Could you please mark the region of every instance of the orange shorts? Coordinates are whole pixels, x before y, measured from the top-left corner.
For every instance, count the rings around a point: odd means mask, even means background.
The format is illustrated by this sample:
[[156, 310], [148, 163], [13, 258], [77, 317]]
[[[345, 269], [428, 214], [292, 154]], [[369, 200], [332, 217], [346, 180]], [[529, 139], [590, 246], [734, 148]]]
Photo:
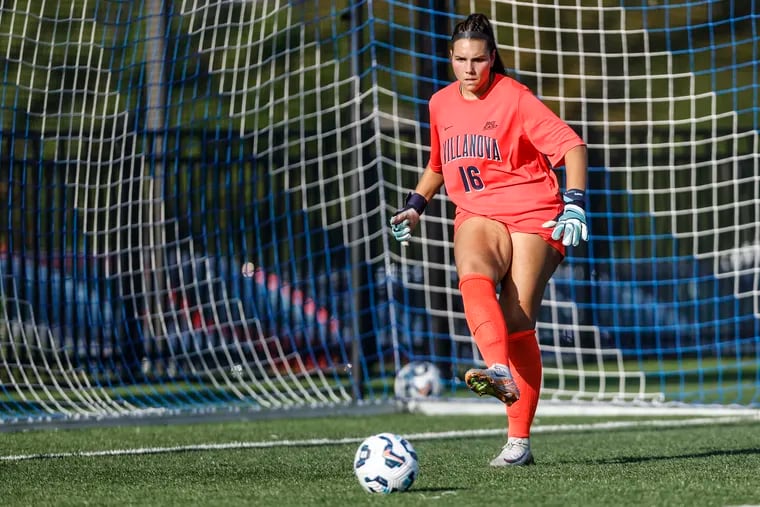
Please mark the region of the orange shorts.
[[454, 234], [464, 221], [472, 217], [483, 217], [498, 221], [503, 224], [509, 233], [515, 232], [536, 234], [543, 238], [548, 244], [558, 251], [564, 256], [566, 251], [565, 247], [560, 240], [554, 240], [551, 236], [553, 229], [542, 227], [543, 223], [553, 219], [562, 211], [562, 204], [558, 204], [556, 208], [543, 210], [532, 210], [527, 213], [506, 215], [488, 216], [470, 212], [457, 207], [454, 222]]

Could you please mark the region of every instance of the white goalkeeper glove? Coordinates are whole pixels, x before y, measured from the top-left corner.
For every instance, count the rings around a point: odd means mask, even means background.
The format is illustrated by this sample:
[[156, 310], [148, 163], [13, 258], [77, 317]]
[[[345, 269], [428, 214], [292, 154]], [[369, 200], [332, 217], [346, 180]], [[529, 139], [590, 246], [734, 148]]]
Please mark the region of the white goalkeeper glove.
[[410, 193], [407, 198], [405, 206], [394, 214], [390, 220], [391, 232], [396, 240], [403, 243], [407, 242], [411, 237], [411, 233], [420, 221], [420, 217], [424, 210], [427, 204], [427, 200], [420, 194], [416, 193]]
[[553, 228], [551, 239], [558, 240], [562, 239], [562, 244], [566, 246], [577, 246], [581, 240], [588, 241], [588, 229], [585, 212], [585, 192], [577, 189], [570, 189], [563, 194], [564, 210], [553, 220], [548, 221], [543, 224], [543, 228]]

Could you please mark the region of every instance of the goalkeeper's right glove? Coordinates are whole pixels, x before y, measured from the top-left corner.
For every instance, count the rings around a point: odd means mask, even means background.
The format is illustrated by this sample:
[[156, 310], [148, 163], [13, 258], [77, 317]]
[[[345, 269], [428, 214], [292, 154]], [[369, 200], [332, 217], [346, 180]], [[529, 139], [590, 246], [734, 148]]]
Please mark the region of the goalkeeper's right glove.
[[420, 221], [420, 217], [424, 210], [427, 204], [427, 200], [420, 194], [416, 193], [410, 193], [407, 198], [405, 206], [391, 217], [390, 222], [392, 234], [398, 242], [407, 242], [411, 237], [411, 233]]

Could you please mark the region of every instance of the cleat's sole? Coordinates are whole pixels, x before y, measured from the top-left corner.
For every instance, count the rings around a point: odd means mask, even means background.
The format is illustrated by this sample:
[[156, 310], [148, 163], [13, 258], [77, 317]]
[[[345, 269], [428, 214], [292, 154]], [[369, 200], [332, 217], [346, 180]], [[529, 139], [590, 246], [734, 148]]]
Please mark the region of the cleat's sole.
[[479, 371], [471, 371], [466, 372], [465, 381], [471, 390], [480, 396], [490, 395], [496, 398], [508, 406], [511, 405], [519, 399], [519, 394], [516, 390], [515, 385], [515, 393], [497, 388], [493, 381], [492, 377]]

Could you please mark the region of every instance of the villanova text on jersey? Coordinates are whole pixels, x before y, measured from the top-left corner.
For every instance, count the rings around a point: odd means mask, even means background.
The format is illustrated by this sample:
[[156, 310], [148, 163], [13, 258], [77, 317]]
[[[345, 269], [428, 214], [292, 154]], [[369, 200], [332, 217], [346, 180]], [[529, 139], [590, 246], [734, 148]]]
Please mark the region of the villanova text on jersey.
[[497, 161], [502, 160], [497, 139], [480, 134], [464, 134], [450, 137], [443, 142], [441, 157], [443, 165], [460, 158], [474, 158]]

